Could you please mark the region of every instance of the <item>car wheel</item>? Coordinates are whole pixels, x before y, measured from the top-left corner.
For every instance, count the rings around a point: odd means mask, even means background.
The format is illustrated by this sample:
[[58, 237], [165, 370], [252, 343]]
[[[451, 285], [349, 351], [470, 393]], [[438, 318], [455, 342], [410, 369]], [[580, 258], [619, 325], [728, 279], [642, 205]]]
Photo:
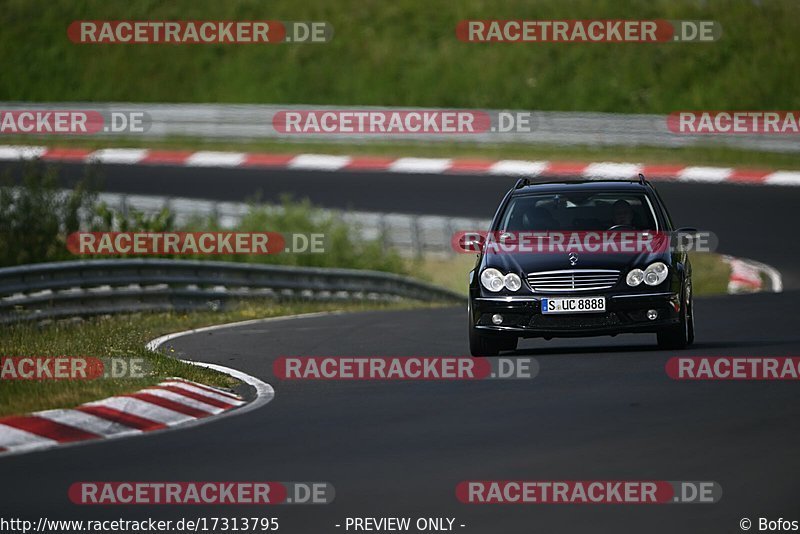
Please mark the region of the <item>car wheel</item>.
[[694, 331], [693, 316], [691, 308], [692, 302], [691, 295], [691, 291], [688, 287], [686, 292], [689, 296], [688, 301], [681, 307], [680, 320], [678, 324], [667, 328], [657, 333], [657, 339], [659, 347], [666, 349], [684, 349], [694, 341]]
[[476, 357], [489, 356], [497, 356], [500, 351], [513, 351], [517, 349], [518, 336], [498, 335], [487, 335], [481, 334], [474, 328], [471, 306], [471, 301], [468, 301], [469, 342], [471, 355]]
[[501, 346], [502, 346], [501, 350], [506, 351], [515, 351], [517, 348], [519, 338], [515, 336], [511, 337], [505, 337], [501, 339]]
[[695, 337], [695, 327], [693, 305], [693, 298], [691, 294], [691, 285], [688, 289], [689, 296], [687, 304], [687, 346], [693, 344]]
[[493, 339], [476, 333], [471, 327], [469, 340], [470, 344], [470, 352], [473, 357], [486, 357], [497, 356], [502, 348], [500, 340]]

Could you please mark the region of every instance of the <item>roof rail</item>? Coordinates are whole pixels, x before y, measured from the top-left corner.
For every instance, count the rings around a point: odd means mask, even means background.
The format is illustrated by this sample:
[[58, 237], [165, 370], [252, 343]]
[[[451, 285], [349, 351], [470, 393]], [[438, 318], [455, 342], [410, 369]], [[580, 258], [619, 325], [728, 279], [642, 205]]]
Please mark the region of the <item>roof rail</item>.
[[644, 173], [639, 173], [638, 175], [639, 179], [639, 183], [642, 185], [644, 185], [648, 183], [643, 174]]
[[522, 187], [527, 186], [531, 183], [529, 178], [519, 178], [514, 187], [514, 189], [519, 189]]

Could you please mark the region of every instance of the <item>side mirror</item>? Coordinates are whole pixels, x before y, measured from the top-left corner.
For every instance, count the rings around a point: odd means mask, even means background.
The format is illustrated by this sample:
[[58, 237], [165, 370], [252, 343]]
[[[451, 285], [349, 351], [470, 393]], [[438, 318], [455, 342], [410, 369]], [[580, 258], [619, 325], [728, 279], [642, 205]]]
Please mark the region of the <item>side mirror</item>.
[[687, 252], [694, 249], [694, 242], [699, 230], [693, 227], [682, 227], [674, 231], [675, 239], [675, 250], [681, 252]]
[[465, 234], [459, 238], [458, 245], [462, 252], [471, 252], [480, 253], [486, 242], [486, 240], [484, 236], [477, 234]]

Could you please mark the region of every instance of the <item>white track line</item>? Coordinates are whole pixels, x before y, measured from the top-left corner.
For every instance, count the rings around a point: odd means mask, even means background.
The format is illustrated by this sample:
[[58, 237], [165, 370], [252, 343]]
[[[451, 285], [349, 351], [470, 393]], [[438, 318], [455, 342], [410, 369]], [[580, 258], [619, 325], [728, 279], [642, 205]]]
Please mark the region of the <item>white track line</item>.
[[[180, 360], [186, 363], [218, 371], [231, 376], [253, 387], [256, 391], [256, 398], [251, 402], [237, 408], [226, 411], [213, 417], [193, 420], [181, 426], [181, 428], [199, 424], [225, 417], [239, 415], [261, 407], [271, 401], [275, 394], [271, 385], [257, 378], [235, 369], [216, 364], [187, 360]], [[155, 351], [171, 340], [193, 334], [225, 329], [242, 326], [334, 315], [338, 315], [345, 312], [334, 311], [332, 312], [319, 312], [278, 317], [248, 320], [209, 326], [168, 334], [152, 340], [145, 345], [148, 350]]]

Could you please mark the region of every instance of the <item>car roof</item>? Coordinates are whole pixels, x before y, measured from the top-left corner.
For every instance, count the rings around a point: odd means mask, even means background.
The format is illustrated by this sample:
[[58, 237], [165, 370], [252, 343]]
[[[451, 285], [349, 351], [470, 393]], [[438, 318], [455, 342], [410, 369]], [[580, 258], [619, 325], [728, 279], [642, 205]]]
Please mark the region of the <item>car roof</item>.
[[614, 191], [647, 192], [649, 184], [637, 181], [619, 180], [575, 180], [572, 181], [537, 182], [521, 186], [513, 192], [514, 196], [540, 193], [565, 192], [587, 192]]

